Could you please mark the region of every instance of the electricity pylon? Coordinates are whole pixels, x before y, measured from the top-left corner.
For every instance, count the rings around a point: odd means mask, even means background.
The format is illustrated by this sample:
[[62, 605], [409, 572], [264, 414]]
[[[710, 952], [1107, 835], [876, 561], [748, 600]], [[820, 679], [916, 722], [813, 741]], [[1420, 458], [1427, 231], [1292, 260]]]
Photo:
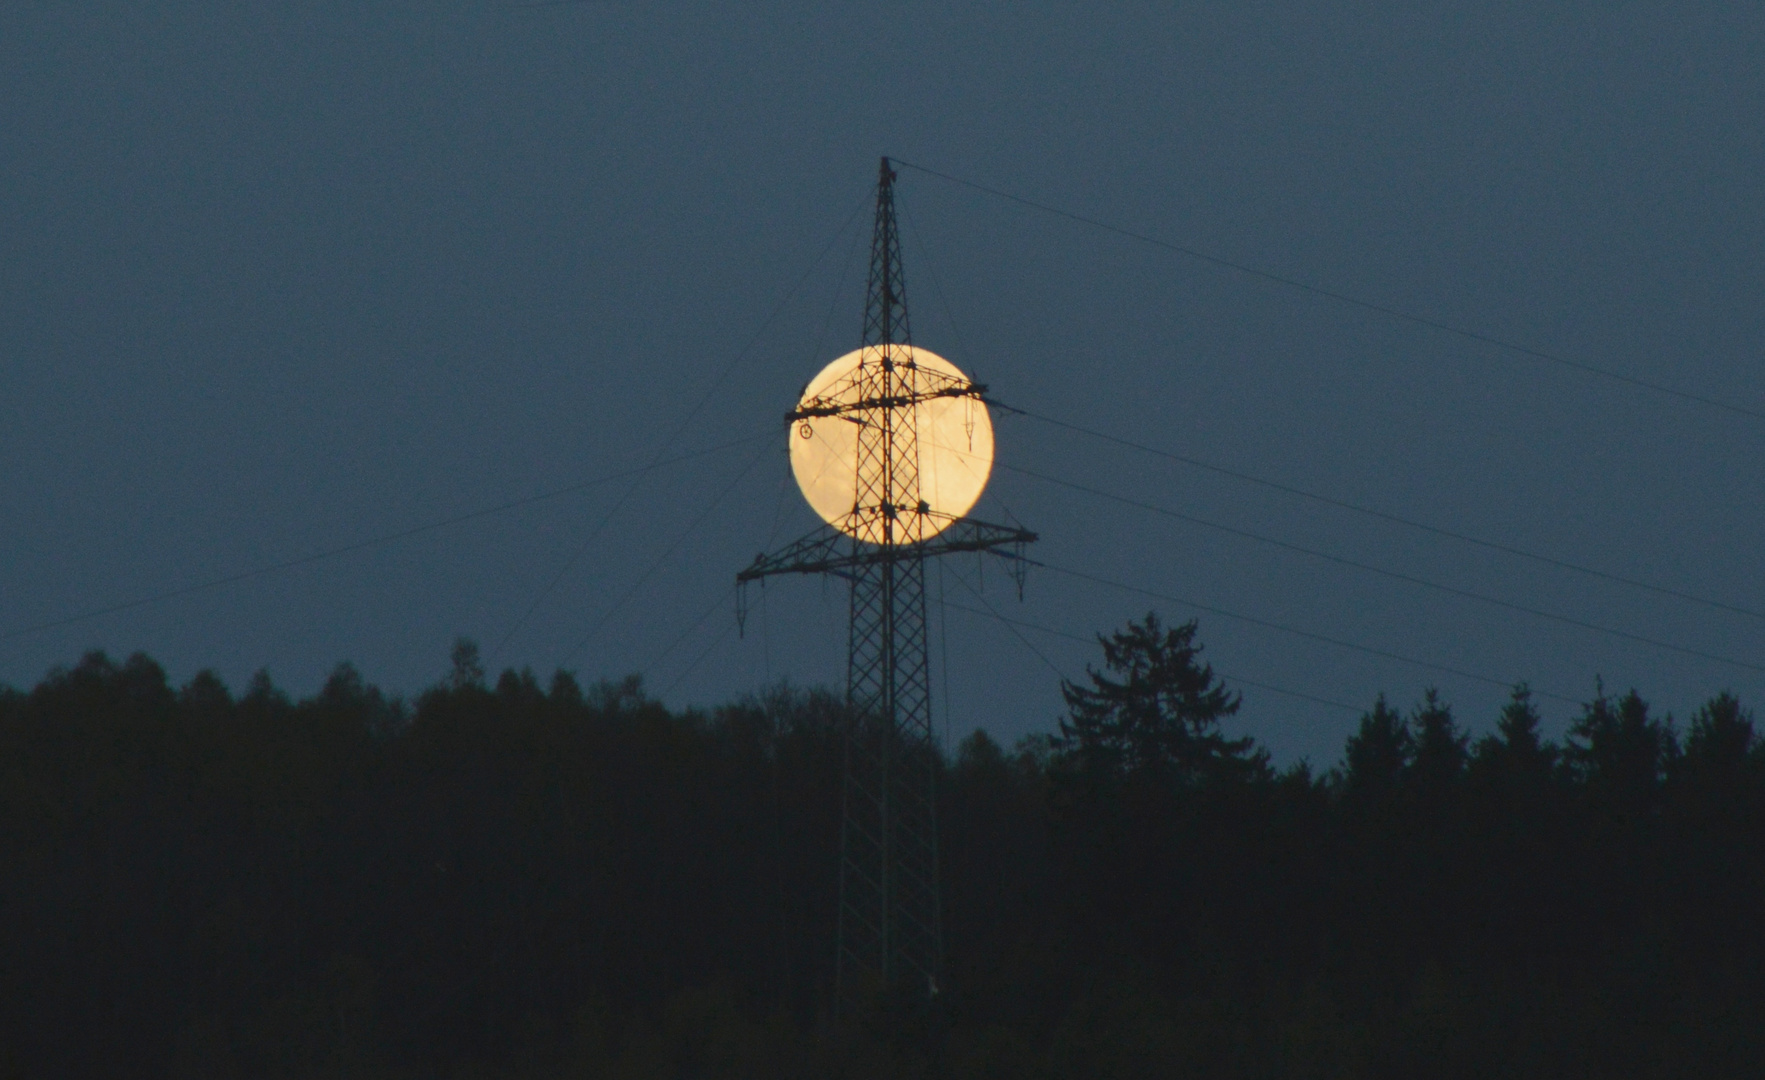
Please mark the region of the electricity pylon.
[[939, 758], [932, 720], [924, 565], [927, 558], [955, 552], [989, 552], [1008, 558], [1022, 588], [1023, 546], [1037, 538], [1026, 530], [941, 514], [921, 499], [916, 409], [933, 398], [983, 397], [986, 387], [914, 364], [893, 193], [894, 174], [886, 157], [881, 162], [863, 329], [862, 358], [843, 392], [807, 399], [785, 418], [793, 426], [812, 417], [838, 416], [857, 424], [855, 505], [843, 522], [823, 526], [774, 555], [762, 555], [736, 577], [740, 584], [778, 574], [834, 574], [850, 582], [850, 617], [836, 976], [836, 1012], [849, 1016], [880, 993], [905, 993], [924, 1001], [937, 994], [943, 945], [935, 788]]

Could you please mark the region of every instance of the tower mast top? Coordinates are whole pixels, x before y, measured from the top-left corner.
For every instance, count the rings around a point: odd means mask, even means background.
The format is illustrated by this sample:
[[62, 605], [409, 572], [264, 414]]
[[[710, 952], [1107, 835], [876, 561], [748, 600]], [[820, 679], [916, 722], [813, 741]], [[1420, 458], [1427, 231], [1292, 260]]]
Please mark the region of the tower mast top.
[[896, 176], [886, 156], [880, 161], [871, 257], [871, 265], [862, 342], [864, 346], [882, 346], [884, 362], [892, 360], [889, 347], [897, 344], [912, 345], [911, 328], [907, 312], [900, 242], [892, 187]]

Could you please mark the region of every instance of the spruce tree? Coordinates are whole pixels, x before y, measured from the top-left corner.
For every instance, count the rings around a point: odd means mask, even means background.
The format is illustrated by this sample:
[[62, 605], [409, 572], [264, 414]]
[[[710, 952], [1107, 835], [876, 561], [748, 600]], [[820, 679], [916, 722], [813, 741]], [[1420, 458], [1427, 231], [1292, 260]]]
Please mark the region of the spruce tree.
[[1388, 791], [1396, 787], [1414, 755], [1415, 744], [1408, 723], [1380, 694], [1372, 710], [1362, 716], [1357, 731], [1347, 742], [1345, 756], [1345, 783], [1350, 794], [1368, 796]]
[[1423, 702], [1417, 706], [1412, 718], [1415, 747], [1414, 757], [1407, 771], [1423, 791], [1438, 791], [1456, 782], [1462, 777], [1467, 759], [1467, 738], [1455, 723], [1449, 705], [1441, 700], [1437, 689], [1430, 687], [1425, 692]]
[[1558, 749], [1540, 738], [1541, 720], [1528, 685], [1523, 682], [1515, 686], [1497, 721], [1497, 732], [1478, 741], [1472, 768], [1480, 776], [1493, 777], [1499, 785], [1517, 790], [1543, 787], [1553, 774], [1559, 754]]
[[1595, 797], [1625, 811], [1640, 811], [1652, 804], [1659, 790], [1664, 769], [1679, 751], [1669, 718], [1665, 723], [1651, 718], [1648, 705], [1633, 689], [1615, 702], [1601, 689], [1572, 725], [1565, 757], [1573, 777], [1581, 781]]
[[1702, 789], [1726, 791], [1738, 785], [1753, 769], [1759, 744], [1751, 714], [1743, 710], [1738, 699], [1730, 692], [1723, 692], [1700, 707], [1690, 720], [1682, 757], [1676, 771], [1689, 784]]
[[1169, 777], [1182, 780], [1241, 779], [1267, 772], [1267, 752], [1256, 749], [1254, 738], [1228, 739], [1219, 729], [1219, 719], [1237, 713], [1241, 698], [1224, 687], [1209, 665], [1198, 661], [1202, 647], [1195, 643], [1196, 622], [1166, 629], [1154, 612], [1099, 641], [1104, 651], [1104, 671], [1086, 668], [1090, 686], [1063, 680], [1062, 692], [1070, 711], [1053, 746], [1067, 767], [1095, 780], [1133, 776]]

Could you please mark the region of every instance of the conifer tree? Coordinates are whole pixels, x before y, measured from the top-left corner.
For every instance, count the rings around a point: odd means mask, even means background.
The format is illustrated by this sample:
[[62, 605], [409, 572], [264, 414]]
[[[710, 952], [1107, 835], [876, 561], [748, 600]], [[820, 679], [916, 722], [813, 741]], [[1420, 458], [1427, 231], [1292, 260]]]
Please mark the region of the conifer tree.
[[472, 639], [461, 637], [456, 639], [450, 657], [451, 670], [445, 684], [450, 689], [459, 690], [471, 687], [482, 687], [485, 676], [478, 644]]
[[1728, 790], [1739, 784], [1754, 769], [1758, 742], [1751, 714], [1742, 710], [1739, 700], [1726, 690], [1702, 705], [1690, 720], [1678, 772], [1687, 781], [1701, 788]]
[[1415, 752], [1408, 769], [1409, 774], [1424, 791], [1440, 790], [1458, 781], [1462, 776], [1466, 765], [1468, 737], [1457, 727], [1448, 704], [1441, 700], [1437, 689], [1430, 687], [1425, 692], [1423, 702], [1417, 706], [1412, 718]]
[[1595, 698], [1584, 706], [1584, 714], [1572, 723], [1565, 758], [1573, 776], [1583, 782], [1595, 796], [1624, 811], [1639, 811], [1650, 805], [1658, 792], [1665, 766], [1678, 752], [1670, 718], [1664, 723], [1651, 718], [1648, 705], [1633, 689], [1615, 702], [1600, 689]]
[[1537, 789], [1546, 785], [1554, 773], [1560, 751], [1540, 738], [1541, 720], [1528, 685], [1522, 682], [1514, 688], [1498, 719], [1496, 733], [1486, 736], [1477, 743], [1471, 767], [1473, 772], [1511, 790]]
[[1254, 738], [1228, 739], [1219, 729], [1219, 719], [1239, 711], [1240, 696], [1225, 689], [1209, 665], [1198, 661], [1201, 647], [1194, 642], [1196, 622], [1166, 629], [1154, 612], [1099, 641], [1104, 651], [1104, 672], [1087, 667], [1089, 686], [1063, 680], [1062, 691], [1070, 713], [1061, 723], [1055, 749], [1067, 765], [1094, 779], [1147, 775], [1187, 780], [1244, 778], [1267, 771], [1267, 752], [1256, 749]]
[[1394, 789], [1414, 756], [1415, 744], [1409, 725], [1381, 693], [1372, 710], [1362, 716], [1357, 731], [1347, 742], [1345, 754], [1345, 783], [1350, 793], [1363, 796], [1381, 793]]

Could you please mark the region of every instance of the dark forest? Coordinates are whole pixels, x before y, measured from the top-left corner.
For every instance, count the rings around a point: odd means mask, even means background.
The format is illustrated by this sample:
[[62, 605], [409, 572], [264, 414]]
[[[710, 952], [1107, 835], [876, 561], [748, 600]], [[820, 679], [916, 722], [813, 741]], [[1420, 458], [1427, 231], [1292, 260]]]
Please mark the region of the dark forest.
[[456, 647], [451, 675], [410, 701], [391, 699], [343, 664], [314, 697], [295, 702], [262, 673], [237, 693], [206, 672], [177, 688], [153, 660], [91, 654], [27, 691], [0, 692], [0, 1077], [1148, 1077], [1765, 1076], [1765, 752], [1740, 701], [1725, 692], [1678, 721], [1631, 693], [1594, 692], [1559, 744], [1545, 739], [1524, 685], [1498, 717], [1461, 718], [1433, 691], [1412, 705], [1374, 701], [1335, 766], [1275, 769], [1254, 741], [1221, 732], [1238, 703], [1203, 662], [1194, 624], [1166, 627], [1150, 616], [1100, 640], [1101, 656], [1049, 732], [1007, 748], [976, 731], [941, 765], [940, 818], [947, 976], [931, 1003], [882, 995], [862, 1017], [831, 1017], [843, 711], [840, 694], [782, 686], [705, 711], [665, 709], [635, 679], [583, 687], [570, 674], [486, 677], [469, 642]]

